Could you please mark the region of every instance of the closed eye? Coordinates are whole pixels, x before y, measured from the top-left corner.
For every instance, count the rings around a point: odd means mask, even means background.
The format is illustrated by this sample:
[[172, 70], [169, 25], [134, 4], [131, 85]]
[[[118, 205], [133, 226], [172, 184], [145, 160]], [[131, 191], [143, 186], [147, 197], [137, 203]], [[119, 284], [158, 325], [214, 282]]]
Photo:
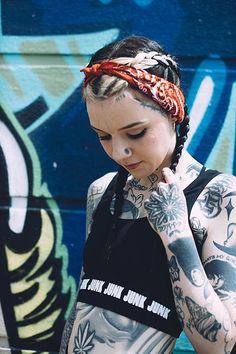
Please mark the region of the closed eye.
[[111, 135], [107, 134], [109, 135], [105, 135], [101, 136], [102, 135], [98, 136], [98, 137], [100, 141], [109, 140], [111, 139]]
[[140, 133], [136, 134], [130, 134], [129, 132], [128, 137], [131, 139], [136, 139], [140, 138], [144, 136], [147, 130], [147, 128], [144, 128]]
[[[145, 134], [147, 130], [147, 128], [144, 128], [142, 131], [136, 134], [133, 134], [127, 133], [127, 136], [131, 139], [137, 139], [142, 138]], [[105, 134], [107, 135], [98, 135], [98, 137], [100, 141], [104, 141], [111, 140], [112, 136], [109, 134]]]

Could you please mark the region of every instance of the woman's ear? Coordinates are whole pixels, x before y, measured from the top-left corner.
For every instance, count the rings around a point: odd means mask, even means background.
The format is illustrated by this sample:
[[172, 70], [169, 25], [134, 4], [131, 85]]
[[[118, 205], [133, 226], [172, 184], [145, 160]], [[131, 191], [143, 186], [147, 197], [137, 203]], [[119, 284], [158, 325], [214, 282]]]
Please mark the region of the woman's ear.
[[177, 121], [176, 117], [175, 117], [172, 115], [170, 115], [170, 120], [171, 124], [175, 130], [175, 126]]
[[177, 123], [177, 118], [172, 115], [171, 114], [170, 118], [173, 125], [175, 125], [176, 121]]

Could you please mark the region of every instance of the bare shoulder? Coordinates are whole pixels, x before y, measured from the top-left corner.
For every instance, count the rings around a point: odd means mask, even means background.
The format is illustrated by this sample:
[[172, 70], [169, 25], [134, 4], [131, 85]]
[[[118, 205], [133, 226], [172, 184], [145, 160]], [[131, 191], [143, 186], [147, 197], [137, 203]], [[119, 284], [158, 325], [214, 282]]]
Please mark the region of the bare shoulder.
[[236, 177], [225, 173], [220, 173], [210, 180], [200, 193], [193, 206], [190, 218], [191, 227], [195, 236], [200, 244], [207, 244], [206, 240], [212, 243], [215, 240], [225, 236], [226, 231], [225, 231], [230, 223], [236, 223], [232, 220], [236, 218]]
[[107, 187], [116, 173], [114, 172], [110, 172], [112, 173], [108, 173], [92, 182], [89, 187], [88, 190], [87, 198], [89, 199], [93, 198], [92, 199], [98, 203], [101, 198]]
[[88, 189], [87, 198], [86, 219], [86, 225], [87, 235], [89, 234], [91, 225], [93, 218], [92, 220], [93, 213], [97, 206], [99, 202], [107, 187], [116, 173], [115, 172], [111, 172], [106, 174], [98, 179], [92, 182]]
[[226, 201], [229, 197], [236, 198], [236, 177], [232, 175], [223, 173], [220, 173], [220, 174], [213, 178], [207, 185], [204, 189], [202, 193], [206, 200], [206, 196], [208, 196], [212, 202], [217, 200], [219, 204], [226, 202]]
[[213, 185], [220, 187], [221, 185], [222, 189], [222, 192], [223, 194], [229, 190], [236, 190], [236, 177], [232, 175], [224, 173], [221, 173], [215, 177], [210, 181], [208, 186], [215, 186]]
[[219, 216], [222, 212], [227, 206], [230, 203], [236, 198], [236, 177], [232, 175], [221, 173], [213, 178], [206, 186], [201, 193], [197, 201], [204, 216], [209, 219], [213, 219]]
[[[236, 214], [236, 177], [232, 175], [222, 173], [213, 178], [207, 185], [197, 200], [199, 209], [200, 220], [202, 221], [204, 226], [206, 225], [207, 233], [207, 237], [204, 249], [208, 251], [206, 254], [210, 252], [215, 253], [223, 250], [222, 246], [216, 247], [216, 245], [225, 245], [231, 243], [235, 244], [236, 242], [235, 224]], [[234, 253], [236, 254], [234, 249]]]

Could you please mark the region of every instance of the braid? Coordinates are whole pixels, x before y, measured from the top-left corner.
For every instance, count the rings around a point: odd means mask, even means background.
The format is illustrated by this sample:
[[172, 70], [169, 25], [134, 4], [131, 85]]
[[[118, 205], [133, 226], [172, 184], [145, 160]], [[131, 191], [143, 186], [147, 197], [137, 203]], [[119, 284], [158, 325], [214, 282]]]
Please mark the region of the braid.
[[106, 246], [106, 254], [107, 262], [108, 264], [109, 260], [112, 250], [114, 243], [116, 240], [116, 227], [118, 219], [122, 211], [122, 209], [124, 198], [123, 193], [123, 189], [126, 183], [128, 175], [128, 171], [127, 171], [122, 167], [120, 167], [117, 178], [115, 188], [115, 192], [114, 190], [115, 195], [114, 212], [114, 216], [110, 231], [110, 232], [107, 239]]
[[177, 135], [177, 139], [175, 149], [173, 154], [171, 163], [170, 168], [173, 172], [175, 172], [180, 158], [181, 156], [185, 141], [187, 140], [187, 136], [189, 129], [189, 117], [188, 112], [187, 105], [185, 105], [185, 115], [184, 119], [180, 125], [179, 124]]
[[128, 176], [128, 171], [126, 170], [122, 167], [121, 166], [118, 172], [118, 175], [115, 188], [115, 194], [114, 213], [115, 219], [117, 219], [120, 215], [122, 211], [122, 207], [124, 199], [123, 194], [123, 189], [126, 183]]
[[157, 61], [157, 63], [153, 66], [149, 72], [154, 74], [155, 76], [157, 72], [159, 76], [162, 77], [168, 81], [173, 83], [177, 86], [179, 87], [180, 85], [180, 71], [178, 66], [174, 58], [169, 56], [165, 56], [164, 60], [162, 59], [161, 61], [161, 55], [159, 56], [154, 56], [154, 57]]
[[[174, 83], [176, 86], [180, 86], [180, 71], [177, 63], [174, 57], [169, 54], [156, 42], [140, 36], [132, 36], [119, 41], [111, 43], [96, 52], [89, 62], [88, 67], [92, 66], [93, 64], [111, 60], [121, 64], [143, 69], [152, 74], [163, 78], [170, 82]], [[113, 76], [112, 77], [105, 74], [90, 82], [84, 90], [84, 96], [85, 98], [89, 97], [93, 99], [99, 98], [104, 99], [109, 97], [127, 88], [128, 84], [125, 80]]]
[[[144, 69], [149, 73], [162, 78], [180, 87], [180, 71], [175, 58], [171, 56], [156, 42], [140, 36], [132, 36], [109, 44], [96, 52], [91, 59], [88, 68], [94, 64], [106, 61], [115, 61], [121, 64], [128, 65], [132, 67]], [[128, 88], [128, 84], [126, 80], [104, 74], [89, 83], [84, 90], [84, 95], [85, 99], [90, 97], [93, 99], [105, 99]], [[119, 170], [115, 187], [114, 218], [110, 235], [108, 238], [107, 248], [108, 258], [116, 237], [115, 231], [118, 219], [122, 212], [122, 206], [124, 201], [123, 190], [128, 177], [128, 173], [122, 166]], [[173, 172], [175, 172], [186, 140], [189, 127], [189, 118], [186, 106], [185, 111], [184, 119], [181, 124], [177, 125], [176, 133], [177, 137], [176, 143], [170, 167]]]

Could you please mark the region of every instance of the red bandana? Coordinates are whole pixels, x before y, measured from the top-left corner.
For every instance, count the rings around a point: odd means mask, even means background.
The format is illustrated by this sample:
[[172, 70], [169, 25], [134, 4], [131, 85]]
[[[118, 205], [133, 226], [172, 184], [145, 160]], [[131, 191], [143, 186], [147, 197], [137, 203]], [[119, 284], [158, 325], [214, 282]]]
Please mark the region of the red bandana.
[[105, 74], [112, 76], [116, 76], [121, 78], [129, 83], [131, 87], [137, 88], [142, 92], [150, 97], [160, 105], [164, 109], [172, 114], [177, 120], [180, 124], [183, 120], [185, 115], [184, 108], [184, 97], [180, 89], [174, 84], [164, 79], [149, 73], [146, 70], [134, 68], [126, 65], [122, 65], [111, 61], [107, 61], [99, 64], [95, 64], [91, 67], [84, 68], [80, 70], [85, 73], [84, 87], [93, 79], [98, 76]]

